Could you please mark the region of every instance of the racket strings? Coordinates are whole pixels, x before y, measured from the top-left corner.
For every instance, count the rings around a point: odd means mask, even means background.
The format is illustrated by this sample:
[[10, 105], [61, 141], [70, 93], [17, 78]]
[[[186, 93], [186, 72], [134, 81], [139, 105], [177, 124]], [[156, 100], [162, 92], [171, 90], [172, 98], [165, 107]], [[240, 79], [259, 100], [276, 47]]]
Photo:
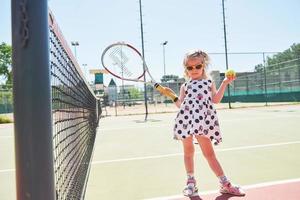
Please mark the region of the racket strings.
[[113, 62], [112, 64], [115, 66], [117, 66], [121, 71], [122, 78], [123, 77], [132, 77], [133, 73], [126, 67], [126, 63], [128, 63], [129, 59], [128, 57], [122, 48], [122, 46], [117, 46], [119, 47], [115, 47], [109, 54], [109, 56]]
[[[118, 42], [110, 45], [104, 50], [101, 57], [101, 61], [104, 68], [112, 75], [120, 79], [127, 81], [141, 82], [145, 82], [154, 85], [156, 82], [150, 73], [146, 64], [141, 54], [137, 49], [130, 45], [122, 42]], [[148, 74], [151, 80], [146, 80], [146, 74]]]

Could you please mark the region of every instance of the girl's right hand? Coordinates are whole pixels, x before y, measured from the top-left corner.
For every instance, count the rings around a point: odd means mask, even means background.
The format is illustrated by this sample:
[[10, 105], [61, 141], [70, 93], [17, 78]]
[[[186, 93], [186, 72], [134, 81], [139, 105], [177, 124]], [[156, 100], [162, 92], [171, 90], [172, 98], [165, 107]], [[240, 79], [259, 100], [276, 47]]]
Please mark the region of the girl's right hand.
[[232, 77], [232, 76], [228, 77], [225, 77], [223, 81], [223, 83], [227, 84], [225, 85], [231, 84], [235, 79], [236, 81], [236, 76]]
[[167, 87], [161, 87], [164, 89], [160, 90], [159, 90], [161, 94], [173, 100], [173, 102], [177, 102], [178, 100], [178, 98], [175, 92], [171, 89]]

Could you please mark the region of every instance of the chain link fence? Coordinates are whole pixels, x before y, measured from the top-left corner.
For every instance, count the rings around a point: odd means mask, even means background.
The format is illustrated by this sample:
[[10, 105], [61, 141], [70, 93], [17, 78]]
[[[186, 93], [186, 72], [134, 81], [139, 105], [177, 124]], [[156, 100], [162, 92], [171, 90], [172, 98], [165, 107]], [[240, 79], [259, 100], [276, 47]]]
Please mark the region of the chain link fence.
[[12, 85], [0, 85], [0, 114], [3, 113], [12, 113], [13, 111], [13, 100], [12, 89]]
[[[233, 82], [232, 86], [230, 87], [231, 97], [230, 101], [237, 102], [278, 102], [296, 102], [300, 101], [300, 59], [294, 59], [289, 61], [278, 63], [271, 65], [267, 66], [261, 70], [256, 72], [247, 72], [238, 74], [237, 80]], [[228, 102], [228, 94], [226, 91], [225, 95], [224, 102]]]
[[[263, 105], [282, 102], [287, 103], [296, 102], [300, 102], [300, 58], [267, 66], [255, 72], [237, 72], [237, 78], [230, 86], [230, 100], [235, 107]], [[103, 111], [102, 115], [117, 115], [144, 114], [146, 110], [145, 106], [143, 85], [134, 85], [127, 81], [124, 85], [115, 86], [111, 87], [109, 85], [102, 96], [101, 101]], [[175, 112], [177, 109], [170, 100], [163, 96], [149, 85], [147, 88], [147, 107], [149, 113]], [[0, 113], [11, 113], [13, 109], [12, 85], [0, 85]], [[185, 80], [180, 78], [177, 82], [163, 82], [162, 85], [169, 87], [179, 94], [180, 87]], [[224, 78], [224, 73], [217, 71], [212, 71], [211, 75], [218, 88]], [[229, 99], [227, 90], [222, 101], [224, 103], [217, 106], [221, 108], [227, 108], [227, 103]]]
[[[228, 90], [226, 90], [221, 104], [217, 105], [218, 108], [228, 108], [227, 102], [230, 100], [234, 107], [263, 106], [269, 104], [283, 104], [300, 101], [300, 58], [288, 61], [279, 63], [272, 65], [266, 66], [260, 70], [255, 72], [237, 72], [237, 79], [229, 86], [230, 96], [228, 94]], [[138, 87], [134, 85], [124, 85], [118, 86], [114, 85], [113, 87], [108, 87], [104, 93], [102, 99], [103, 115], [125, 115], [144, 114], [146, 111], [146, 107], [144, 99], [144, 92], [143, 87]], [[149, 113], [177, 112], [177, 108], [173, 105], [171, 101], [162, 95], [150, 86], [147, 86], [147, 108]], [[160, 84], [166, 86], [174, 90], [178, 95], [180, 87], [185, 80], [180, 78], [178, 82], [164, 82]], [[218, 71], [212, 71], [211, 76], [218, 88], [224, 78], [225, 74]]]

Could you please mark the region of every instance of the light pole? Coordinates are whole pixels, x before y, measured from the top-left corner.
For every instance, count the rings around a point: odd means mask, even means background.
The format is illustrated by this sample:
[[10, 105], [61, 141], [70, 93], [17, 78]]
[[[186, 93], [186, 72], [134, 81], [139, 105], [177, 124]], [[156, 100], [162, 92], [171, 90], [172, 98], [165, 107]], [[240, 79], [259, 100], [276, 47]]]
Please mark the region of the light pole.
[[163, 58], [164, 72], [164, 77], [166, 75], [166, 71], [165, 58], [165, 46], [167, 45], [168, 41], [166, 41], [162, 43], [161, 44], [163, 48]]
[[[143, 17], [142, 10], [142, 4], [141, 0], [139, 0], [139, 7], [140, 23], [141, 40], [142, 48], [142, 55], [145, 61], [144, 45], [144, 38], [143, 23], [143, 19], [142, 15]], [[144, 84], [144, 93], [145, 109], [145, 121], [147, 121], [148, 113], [148, 109], [147, 92], [147, 86], [145, 82]], [[145, 71], [146, 67], [145, 69], [145, 63], [143, 63], [143, 70]], [[144, 76], [144, 80], [146, 83], [146, 76]]]
[[[223, 22], [223, 28], [224, 36], [225, 52], [225, 56], [226, 66], [226, 70], [228, 70], [228, 61], [227, 46], [226, 28], [225, 14], [224, 1], [225, 0], [222, 0], [222, 6]], [[230, 109], [232, 108], [231, 105], [230, 89], [229, 85], [227, 86], [228, 98], [229, 107]]]
[[77, 60], [76, 46], [79, 46], [79, 42], [77, 41], [73, 41], [72, 40], [71, 45], [74, 46], [74, 51], [75, 57]]

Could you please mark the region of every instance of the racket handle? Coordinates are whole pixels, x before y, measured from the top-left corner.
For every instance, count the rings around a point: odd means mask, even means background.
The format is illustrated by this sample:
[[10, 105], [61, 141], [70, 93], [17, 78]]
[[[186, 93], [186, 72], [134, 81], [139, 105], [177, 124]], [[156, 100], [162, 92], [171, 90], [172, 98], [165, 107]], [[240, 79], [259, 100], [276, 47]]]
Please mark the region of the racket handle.
[[168, 91], [166, 89], [166, 88], [157, 83], [155, 83], [154, 86], [156, 89], [157, 90], [162, 94], [172, 99], [174, 103], [175, 102], [179, 99], [178, 98], [177, 96], [174, 92]]

